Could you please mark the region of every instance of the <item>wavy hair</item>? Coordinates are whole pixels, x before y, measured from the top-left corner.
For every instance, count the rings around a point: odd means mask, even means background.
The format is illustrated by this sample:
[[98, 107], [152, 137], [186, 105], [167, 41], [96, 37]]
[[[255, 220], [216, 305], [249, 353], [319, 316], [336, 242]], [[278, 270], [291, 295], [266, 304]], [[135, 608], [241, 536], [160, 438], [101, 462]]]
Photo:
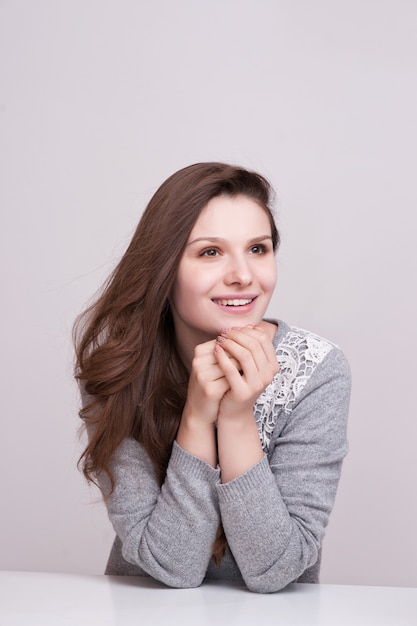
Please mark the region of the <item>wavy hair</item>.
[[[153, 464], [160, 484], [164, 482], [168, 463], [186, 399], [188, 375], [177, 348], [170, 304], [170, 298], [180, 261], [191, 231], [202, 210], [212, 198], [223, 195], [244, 195], [256, 201], [266, 212], [270, 221], [274, 251], [279, 246], [279, 236], [271, 210], [272, 189], [268, 181], [260, 174], [228, 164], [210, 162], [190, 165], [173, 174], [157, 190], [147, 206], [125, 253], [103, 287], [98, 298], [74, 323], [74, 339], [76, 358], [75, 376], [84, 392], [88, 395], [88, 401], [80, 411], [80, 416], [89, 427], [89, 441], [79, 461], [85, 476], [89, 481], [96, 482], [97, 473], [104, 472], [109, 476], [112, 490], [115, 486], [110, 464], [113, 454], [124, 438], [131, 436], [143, 445]], [[221, 526], [212, 552], [216, 562], [220, 562], [226, 543]]]

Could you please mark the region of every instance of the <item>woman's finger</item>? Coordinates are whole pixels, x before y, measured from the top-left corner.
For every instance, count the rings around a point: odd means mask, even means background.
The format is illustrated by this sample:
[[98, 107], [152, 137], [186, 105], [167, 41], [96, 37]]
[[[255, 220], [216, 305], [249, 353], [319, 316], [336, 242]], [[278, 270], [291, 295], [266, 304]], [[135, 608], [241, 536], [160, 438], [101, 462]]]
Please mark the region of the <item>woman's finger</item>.
[[245, 375], [253, 376], [257, 371], [266, 383], [270, 382], [279, 368], [274, 348], [270, 339], [264, 332], [251, 327], [240, 329], [233, 329], [219, 336], [218, 341], [226, 352], [238, 361]]

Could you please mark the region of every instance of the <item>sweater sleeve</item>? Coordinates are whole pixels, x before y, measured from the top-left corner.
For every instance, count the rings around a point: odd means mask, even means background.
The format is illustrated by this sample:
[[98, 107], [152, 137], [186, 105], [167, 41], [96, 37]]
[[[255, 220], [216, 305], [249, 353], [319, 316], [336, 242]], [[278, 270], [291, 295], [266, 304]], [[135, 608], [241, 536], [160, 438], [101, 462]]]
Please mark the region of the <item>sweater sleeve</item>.
[[228, 483], [217, 486], [221, 516], [227, 539], [247, 587], [255, 592], [275, 592], [295, 580], [317, 561], [322, 539], [334, 501], [343, 459], [347, 451], [346, 426], [350, 393], [350, 371], [342, 352], [335, 347], [318, 366], [292, 408], [282, 429], [272, 437], [268, 455], [247, 472]]
[[[158, 484], [152, 464], [143, 447], [132, 438], [127, 438], [118, 448], [112, 461], [115, 486], [113, 493], [105, 499], [109, 518], [122, 544], [122, 554], [126, 560], [139, 566], [144, 572], [172, 587], [195, 587], [202, 583], [212, 552], [212, 548], [219, 523], [218, 499], [215, 486], [219, 479], [219, 471], [188, 453], [174, 442], [166, 478], [161, 489]], [[108, 494], [110, 485], [107, 475], [99, 475], [99, 484], [104, 495]]]

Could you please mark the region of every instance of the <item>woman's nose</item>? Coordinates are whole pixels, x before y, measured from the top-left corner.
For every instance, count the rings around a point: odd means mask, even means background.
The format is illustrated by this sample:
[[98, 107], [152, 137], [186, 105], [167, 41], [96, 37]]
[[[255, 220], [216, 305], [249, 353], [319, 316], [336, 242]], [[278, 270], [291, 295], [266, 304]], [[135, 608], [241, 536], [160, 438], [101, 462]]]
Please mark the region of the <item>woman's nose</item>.
[[236, 258], [231, 258], [229, 261], [225, 277], [225, 283], [230, 284], [249, 285], [252, 281], [252, 273], [249, 265], [247, 260], [243, 257]]

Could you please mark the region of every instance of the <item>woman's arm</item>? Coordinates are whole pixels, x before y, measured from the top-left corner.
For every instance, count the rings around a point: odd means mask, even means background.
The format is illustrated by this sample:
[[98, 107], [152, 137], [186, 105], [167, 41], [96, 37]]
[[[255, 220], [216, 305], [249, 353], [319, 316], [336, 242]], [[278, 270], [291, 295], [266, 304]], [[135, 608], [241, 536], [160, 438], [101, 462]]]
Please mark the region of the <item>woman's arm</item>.
[[228, 542], [247, 586], [253, 591], [264, 592], [277, 591], [298, 578], [305, 570], [316, 562], [324, 533], [333, 504], [340, 475], [342, 460], [347, 451], [346, 424], [350, 391], [350, 375], [348, 365], [339, 349], [334, 348], [317, 367], [295, 403], [282, 431], [272, 437], [269, 454], [243, 474], [228, 482], [217, 486], [222, 521]]
[[220, 400], [229, 387], [226, 379], [216, 360], [214, 352], [216, 342], [212, 340], [196, 346], [194, 352], [188, 386], [186, 403], [183, 412], [176, 439], [178, 444], [185, 450], [209, 464], [213, 467], [217, 467], [217, 454], [215, 424], [218, 414]]
[[[191, 369], [187, 398], [176, 439], [174, 443], [165, 481], [160, 489], [153, 466], [143, 447], [131, 438], [122, 442], [114, 456], [111, 468], [114, 476], [115, 486], [113, 493], [106, 499], [109, 518], [122, 544], [122, 552], [124, 559], [137, 565], [149, 575], [171, 586], [178, 587], [194, 587], [201, 583], [206, 573], [220, 519], [216, 486], [219, 481], [214, 423], [217, 418], [219, 401], [229, 386], [216, 361], [213, 350], [216, 342], [211, 341], [196, 347]], [[107, 477], [103, 474], [98, 478], [104, 495], [109, 493], [110, 485]]]
[[262, 459], [263, 451], [253, 413], [253, 405], [260, 394], [273, 379], [279, 368], [275, 351], [269, 333], [259, 326], [248, 326], [241, 328], [232, 329], [219, 336], [215, 351], [218, 363], [224, 374], [229, 386], [219, 405], [217, 434], [219, 463], [221, 470], [221, 481], [226, 483], [243, 474]]
[[[142, 445], [133, 439], [129, 438], [124, 440], [115, 453], [112, 463], [115, 485], [113, 493], [105, 500], [109, 518], [123, 546], [122, 553], [125, 560], [135, 564], [152, 577], [174, 587], [195, 587], [202, 583], [212, 554], [212, 547], [219, 523], [218, 498], [215, 487], [219, 480], [219, 471], [184, 450], [174, 442], [172, 453], [164, 484], [159, 487], [152, 464]], [[109, 492], [110, 484], [107, 476], [103, 473], [98, 479], [104, 496]]]

